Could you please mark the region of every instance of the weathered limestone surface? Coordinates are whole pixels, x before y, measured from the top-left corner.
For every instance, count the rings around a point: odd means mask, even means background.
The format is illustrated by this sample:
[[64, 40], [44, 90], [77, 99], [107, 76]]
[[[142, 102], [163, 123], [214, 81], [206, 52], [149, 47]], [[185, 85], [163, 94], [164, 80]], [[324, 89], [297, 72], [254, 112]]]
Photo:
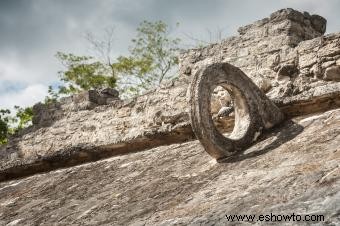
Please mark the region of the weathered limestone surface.
[[[226, 214], [324, 214], [325, 222], [275, 222], [269, 225], [331, 225], [340, 225], [340, 109], [315, 115], [301, 117], [286, 122], [269, 133], [258, 143], [245, 151], [244, 155], [228, 163], [217, 163], [204, 150], [199, 141], [194, 141], [155, 148], [142, 152], [119, 156], [96, 162], [11, 181], [0, 183], [0, 226], [10, 223], [20, 225], [224, 225], [253, 225], [245, 222], [228, 222], [225, 217]], [[253, 222], [257, 225], [264, 225], [259, 222]]]
[[[225, 214], [323, 214], [326, 220], [317, 225], [340, 225], [340, 73], [340, 33], [324, 35], [327, 23], [323, 17], [286, 9], [275, 12], [269, 17], [239, 29], [240, 36], [231, 37], [220, 43], [182, 53], [179, 79], [131, 100], [120, 100], [115, 90], [90, 91], [47, 105], [37, 104], [34, 108], [35, 114], [34, 125], [11, 139], [8, 145], [0, 148], [0, 225], [237, 225], [243, 222], [228, 222]], [[205, 152], [202, 146], [194, 137], [189, 121], [188, 86], [197, 71], [206, 69], [208, 65], [226, 62], [242, 70], [280, 109], [287, 117], [283, 123], [265, 132], [257, 143], [235, 156], [218, 163]], [[224, 132], [233, 128], [233, 118], [229, 116], [237, 106], [231, 104], [230, 95], [220, 88], [213, 93], [211, 105], [214, 123]], [[278, 222], [282, 225], [310, 225], [311, 222]]]
[[[39, 121], [43, 124], [37, 124], [12, 139], [8, 145], [0, 150], [0, 180], [7, 179], [22, 175], [27, 175], [37, 172], [99, 159], [114, 154], [120, 154], [126, 152], [136, 151], [159, 145], [185, 141], [193, 138], [189, 123], [185, 97], [187, 89], [179, 85], [171, 88], [164, 88], [128, 101], [116, 100], [107, 105], [103, 105], [93, 108], [92, 104], [80, 102], [78, 105], [73, 103], [66, 105], [51, 104], [46, 111], [39, 109], [45, 117]], [[59, 110], [55, 111], [56, 106]]]
[[[190, 125], [188, 114], [189, 108], [186, 95], [192, 76], [200, 68], [215, 62], [227, 62], [239, 68], [249, 76], [288, 117], [340, 107], [340, 84], [339, 80], [340, 52], [340, 33], [324, 35], [326, 21], [322, 17], [298, 12], [291, 9], [285, 9], [274, 13], [269, 17], [239, 29], [240, 35], [226, 39], [221, 43], [187, 51], [180, 56], [180, 76], [178, 80], [131, 100], [124, 101], [117, 99], [116, 95], [109, 97], [95, 91], [66, 99], [61, 103], [52, 104], [48, 106], [36, 105], [34, 109], [37, 114], [34, 120], [34, 125], [12, 139], [8, 145], [0, 148], [0, 181], [34, 173], [77, 164], [123, 153], [145, 149], [165, 144], [178, 143], [190, 140], [194, 138]], [[229, 117], [214, 117], [216, 124], [225, 130], [231, 130], [233, 120]], [[219, 99], [224, 91], [216, 92], [213, 113], [217, 113], [221, 108], [229, 106], [219, 106]]]

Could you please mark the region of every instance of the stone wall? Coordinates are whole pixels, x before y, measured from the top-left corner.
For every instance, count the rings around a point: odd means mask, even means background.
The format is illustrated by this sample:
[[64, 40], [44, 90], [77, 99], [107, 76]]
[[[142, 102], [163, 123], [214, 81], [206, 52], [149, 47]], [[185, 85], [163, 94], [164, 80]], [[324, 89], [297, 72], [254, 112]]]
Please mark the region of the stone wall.
[[184, 52], [180, 57], [180, 70], [181, 74], [186, 75], [185, 79], [190, 81], [190, 77], [201, 67], [206, 64], [214, 62], [227, 62], [242, 69], [271, 98], [280, 98], [297, 95], [311, 88], [322, 85], [329, 84], [324, 81], [329, 81], [340, 82], [340, 74], [335, 72], [340, 69], [340, 34], [338, 33], [321, 36], [325, 32], [326, 20], [320, 16], [297, 12], [291, 9], [286, 9], [275, 12], [269, 17], [243, 27], [239, 29], [240, 36], [231, 37], [223, 41], [219, 44], [215, 44], [199, 49], [194, 49]]
[[[327, 225], [340, 225], [340, 135], [340, 108], [311, 116], [302, 116], [298, 119], [288, 120], [246, 151], [240, 159], [225, 163], [218, 163], [205, 152], [200, 142], [196, 141], [157, 147], [137, 153], [131, 153], [81, 165], [57, 170], [11, 181], [0, 182], [0, 225], [133, 225], [158, 226], [183, 225], [193, 226], [202, 225]], [[298, 214], [303, 216], [308, 214], [323, 215], [325, 219], [314, 222], [294, 221], [258, 222], [228, 222], [225, 214], [250, 214], [263, 215], [271, 214], [282, 215]]]
[[[274, 13], [269, 17], [238, 29], [240, 35], [226, 39], [220, 43], [183, 52], [180, 57], [180, 74], [179, 79], [168, 83], [139, 97], [128, 100], [120, 100], [114, 95], [109, 95], [94, 91], [63, 99], [60, 103], [51, 104], [46, 106], [39, 104], [34, 107], [35, 114], [34, 125], [12, 138], [7, 146], [0, 148], [0, 180], [8, 179], [65, 166], [74, 165], [132, 151], [137, 151], [161, 145], [181, 142], [194, 139], [188, 116], [189, 106], [186, 99], [188, 85], [193, 74], [201, 67], [213, 62], [228, 62], [244, 71], [281, 109], [289, 117], [321, 111], [340, 106], [340, 32], [323, 36], [327, 22], [322, 17], [298, 12], [291, 9], [285, 9]], [[219, 126], [226, 130], [232, 128], [232, 120], [229, 116], [216, 119]]]

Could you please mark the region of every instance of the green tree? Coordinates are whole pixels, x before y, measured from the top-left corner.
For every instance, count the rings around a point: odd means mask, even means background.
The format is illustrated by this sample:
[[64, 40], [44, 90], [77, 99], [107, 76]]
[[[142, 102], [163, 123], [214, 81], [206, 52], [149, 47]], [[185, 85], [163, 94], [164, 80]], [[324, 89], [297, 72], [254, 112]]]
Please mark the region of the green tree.
[[54, 103], [58, 100], [60, 96], [58, 92], [59, 91], [55, 91], [52, 86], [49, 86], [48, 89], [48, 94], [45, 98], [44, 100], [44, 104]]
[[64, 85], [59, 87], [59, 94], [69, 94], [78, 93], [84, 90], [105, 88], [108, 87], [112, 87], [112, 88], [116, 86], [116, 77], [110, 73], [111, 69], [101, 62], [97, 61], [91, 56], [77, 56], [73, 54], [66, 54], [61, 52], [57, 52], [56, 56], [67, 69], [59, 72], [60, 79], [64, 82]]
[[[55, 55], [67, 69], [59, 72], [59, 76], [65, 84], [59, 87], [58, 94], [70, 94], [77, 93], [83, 90], [96, 89], [107, 87], [115, 88], [117, 83], [119, 91], [127, 96], [139, 94], [140, 92], [160, 85], [162, 81], [170, 79], [174, 77], [174, 69], [178, 62], [177, 58], [179, 39], [170, 37], [168, 26], [162, 21], [153, 22], [143, 21], [137, 29], [137, 35], [135, 39], [132, 39], [132, 43], [129, 56], [121, 56], [114, 60], [112, 56], [113, 44], [113, 37], [114, 29], [106, 29], [104, 39], [99, 39], [90, 33], [87, 34], [87, 39], [90, 43], [94, 52], [98, 55], [97, 59], [91, 56], [77, 56], [73, 54], [67, 54], [59, 52]], [[44, 100], [48, 102], [54, 100], [51, 94]]]
[[31, 125], [32, 123], [33, 112], [32, 107], [28, 107], [24, 108], [18, 106], [14, 106], [16, 112], [15, 116], [11, 116], [10, 114], [11, 114], [10, 110], [6, 109], [0, 109], [0, 145], [5, 144], [7, 143], [8, 139], [8, 137]]
[[18, 106], [14, 106], [14, 107], [16, 111], [15, 117], [12, 119], [12, 123], [16, 123], [17, 125], [11, 129], [15, 130], [13, 131], [16, 132], [17, 132], [31, 125], [32, 125], [33, 109], [32, 107], [28, 107], [24, 108]]
[[179, 48], [180, 39], [170, 37], [168, 25], [161, 21], [151, 22], [147, 21], [143, 21], [137, 29], [137, 35], [135, 39], [131, 39], [133, 44], [130, 48], [130, 56], [120, 56], [114, 66], [120, 74], [119, 84], [123, 87], [119, 87], [128, 91], [133, 94], [137, 94], [141, 91], [149, 89], [160, 85], [164, 80], [168, 80], [174, 77], [174, 67], [178, 64], [178, 60], [177, 56]]
[[117, 63], [114, 64], [114, 66], [119, 73], [120, 80], [118, 81], [120, 91], [126, 96], [133, 96], [138, 94], [142, 91], [146, 90], [152, 87], [153, 83], [152, 77], [148, 75], [151, 70], [152, 64], [152, 60], [142, 59], [137, 59], [131, 56], [127, 57], [123, 56], [117, 57]]
[[7, 143], [7, 139], [9, 134], [9, 124], [11, 120], [10, 114], [10, 110], [6, 109], [0, 109], [0, 145]]

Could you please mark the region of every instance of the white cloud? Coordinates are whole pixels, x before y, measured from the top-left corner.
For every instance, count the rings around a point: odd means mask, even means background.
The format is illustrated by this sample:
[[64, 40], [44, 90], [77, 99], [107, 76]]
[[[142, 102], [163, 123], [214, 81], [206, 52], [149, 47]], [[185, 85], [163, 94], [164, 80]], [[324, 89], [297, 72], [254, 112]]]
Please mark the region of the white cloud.
[[31, 106], [36, 103], [43, 100], [47, 94], [48, 89], [45, 85], [39, 84], [32, 84], [34, 85], [30, 85], [23, 89], [16, 91], [5, 93], [0, 94], [0, 108], [4, 108], [11, 109], [16, 105], [23, 107]]
[[0, 57], [0, 80], [17, 80], [19, 81], [22, 76], [25, 72], [16, 61], [10, 58], [4, 59], [5, 58], [1, 59]]
[[0, 82], [6, 81], [17, 82], [29, 85], [40, 83], [49, 84], [57, 80], [57, 71], [61, 68], [59, 64], [52, 54], [49, 56], [45, 56], [42, 54], [32, 54], [32, 56], [22, 57], [14, 51], [10, 51], [12, 52], [2, 53], [4, 55], [0, 57]]

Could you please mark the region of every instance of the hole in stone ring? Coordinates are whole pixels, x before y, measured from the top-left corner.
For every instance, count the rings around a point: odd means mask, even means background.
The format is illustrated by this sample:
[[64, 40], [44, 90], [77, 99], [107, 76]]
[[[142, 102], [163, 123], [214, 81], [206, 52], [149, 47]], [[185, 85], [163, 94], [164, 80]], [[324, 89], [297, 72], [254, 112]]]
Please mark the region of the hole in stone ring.
[[214, 87], [211, 94], [210, 109], [210, 113], [212, 117], [215, 126], [218, 131], [226, 137], [233, 140], [237, 140], [243, 137], [246, 133], [250, 123], [250, 119], [248, 107], [247, 103], [245, 102], [245, 98], [242, 97], [242, 93], [234, 86], [225, 84], [221, 84]]
[[[284, 116], [280, 110], [268, 98], [241, 70], [227, 63], [213, 63], [197, 71], [193, 78], [189, 88], [190, 94], [189, 102], [190, 104], [190, 118], [192, 129], [196, 136], [209, 154], [217, 160], [232, 156], [248, 147], [257, 140], [263, 129], [269, 129], [283, 120]], [[211, 102], [216, 100], [214, 91], [219, 85], [230, 94], [234, 109], [235, 119], [234, 127], [231, 122], [218, 124], [215, 116], [216, 110]], [[223, 137], [224, 130], [228, 130], [228, 126], [231, 127], [229, 131], [233, 131], [228, 135]], [[218, 128], [224, 128], [219, 131]]]

